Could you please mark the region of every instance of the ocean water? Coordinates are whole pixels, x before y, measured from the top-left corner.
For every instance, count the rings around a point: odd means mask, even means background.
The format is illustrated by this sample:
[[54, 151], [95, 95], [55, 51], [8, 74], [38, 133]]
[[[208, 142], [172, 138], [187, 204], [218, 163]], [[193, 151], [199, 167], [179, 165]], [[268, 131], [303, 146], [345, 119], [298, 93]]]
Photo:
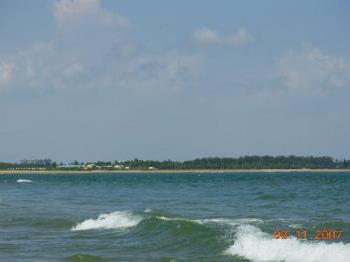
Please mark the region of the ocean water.
[[[0, 175], [0, 261], [216, 261], [269, 261], [302, 262], [328, 261], [345, 262], [350, 261], [350, 173], [306, 173], [218, 173], [150, 174], [87, 174], [31, 175]], [[344, 231], [340, 240], [313, 240], [318, 229], [334, 229]], [[273, 234], [275, 228], [287, 229], [289, 238], [285, 239], [275, 239]], [[295, 237], [295, 230], [305, 228], [309, 234], [307, 240], [300, 240]]]

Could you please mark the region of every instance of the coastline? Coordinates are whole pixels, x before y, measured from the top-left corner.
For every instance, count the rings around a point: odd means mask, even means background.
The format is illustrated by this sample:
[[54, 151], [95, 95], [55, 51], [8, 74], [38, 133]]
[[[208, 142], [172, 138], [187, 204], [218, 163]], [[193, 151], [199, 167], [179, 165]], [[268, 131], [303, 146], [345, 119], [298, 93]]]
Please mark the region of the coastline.
[[25, 175], [28, 174], [83, 174], [122, 174], [141, 173], [139, 174], [148, 173], [210, 173], [298, 173], [309, 172], [313, 173], [332, 172], [340, 172], [345, 173], [350, 172], [350, 169], [202, 169], [174, 170], [168, 169], [170, 170], [88, 170], [79, 170], [75, 171], [71, 170], [18, 170], [0, 170], [0, 175], [17, 174]]

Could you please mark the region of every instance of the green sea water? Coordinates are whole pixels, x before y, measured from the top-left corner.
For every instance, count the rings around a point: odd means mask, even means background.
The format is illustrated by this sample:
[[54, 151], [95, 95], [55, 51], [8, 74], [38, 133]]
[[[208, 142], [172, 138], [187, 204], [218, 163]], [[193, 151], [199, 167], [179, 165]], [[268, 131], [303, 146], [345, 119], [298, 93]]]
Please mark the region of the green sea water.
[[[106, 174], [0, 175], [0, 261], [264, 261], [309, 262], [322, 261], [350, 261], [350, 173], [225, 173], [141, 174]], [[340, 240], [313, 240], [317, 229], [343, 230]], [[274, 227], [285, 228], [288, 232], [289, 239], [273, 239]], [[295, 239], [295, 231], [302, 228], [306, 229], [309, 233], [307, 241]]]

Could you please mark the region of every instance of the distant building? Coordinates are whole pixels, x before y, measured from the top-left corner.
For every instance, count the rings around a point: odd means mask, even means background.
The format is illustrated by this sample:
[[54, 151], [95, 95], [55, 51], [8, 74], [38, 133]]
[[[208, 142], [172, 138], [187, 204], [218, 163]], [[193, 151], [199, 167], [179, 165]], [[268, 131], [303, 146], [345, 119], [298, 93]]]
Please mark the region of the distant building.
[[97, 166], [94, 164], [86, 164], [84, 167], [84, 169], [93, 169]]
[[51, 166], [53, 163], [51, 159], [43, 159], [27, 160], [25, 159], [20, 161], [20, 165], [29, 166]]

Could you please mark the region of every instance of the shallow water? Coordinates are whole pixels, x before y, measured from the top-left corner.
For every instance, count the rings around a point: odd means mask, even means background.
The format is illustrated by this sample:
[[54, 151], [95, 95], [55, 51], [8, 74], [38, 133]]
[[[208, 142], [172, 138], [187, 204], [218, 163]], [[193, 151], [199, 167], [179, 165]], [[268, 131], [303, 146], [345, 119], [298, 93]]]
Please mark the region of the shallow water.
[[[350, 173], [309, 173], [238, 173], [226, 174], [204, 173], [172, 174], [91, 174], [33, 175], [0, 175], [0, 261], [285, 261], [289, 262], [310, 261], [349, 261], [350, 251]], [[312, 239], [316, 229], [343, 229], [343, 237], [339, 240], [316, 241]], [[287, 229], [291, 239], [273, 239], [274, 226]], [[309, 233], [309, 240], [298, 240], [293, 237], [297, 228], [306, 228]]]

